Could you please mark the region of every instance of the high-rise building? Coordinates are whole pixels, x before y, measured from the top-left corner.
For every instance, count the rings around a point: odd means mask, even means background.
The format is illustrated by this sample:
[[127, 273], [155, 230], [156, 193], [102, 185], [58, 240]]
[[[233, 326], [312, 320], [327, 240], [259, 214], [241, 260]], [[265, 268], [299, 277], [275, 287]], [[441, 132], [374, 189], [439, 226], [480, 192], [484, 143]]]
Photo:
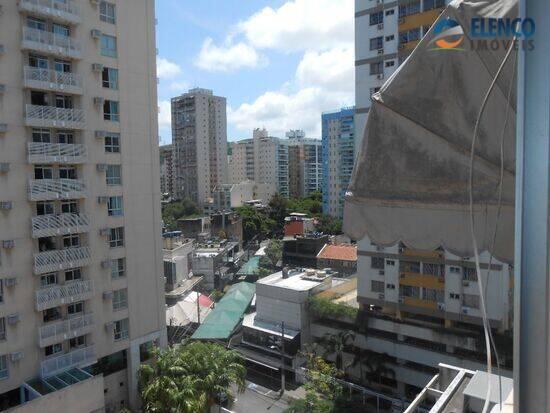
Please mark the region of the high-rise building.
[[171, 100], [172, 114], [172, 141], [174, 146], [176, 194], [176, 198], [181, 199], [188, 198], [200, 205], [207, 201], [216, 185], [228, 183], [227, 160], [227, 130], [226, 101], [224, 97], [214, 96], [211, 90], [196, 88]]
[[356, 111], [355, 126], [357, 135], [356, 148], [363, 137], [371, 96], [378, 91], [388, 77], [392, 74], [411, 52], [422, 37], [426, 33], [442, 11], [446, 0], [408, 0], [397, 2], [375, 2], [365, 1], [355, 1], [355, 33]]
[[229, 182], [233, 184], [237, 184], [247, 180], [254, 180], [254, 144], [253, 139], [245, 139], [243, 140], [229, 143], [231, 154], [231, 160], [228, 167]]
[[292, 130], [286, 133], [288, 139], [289, 151], [289, 197], [307, 197], [312, 193], [321, 190], [322, 178], [322, 140], [305, 138], [305, 132], [301, 130]]
[[338, 111], [324, 113], [322, 116], [322, 139], [323, 179], [322, 183], [323, 209], [324, 213], [335, 217], [342, 218], [345, 193], [347, 190], [353, 169], [355, 156], [355, 139], [354, 116], [355, 110], [352, 106]]
[[164, 345], [166, 338], [163, 291], [156, 78], [155, 12], [153, 0], [89, 1], [85, 0], [1, 1], [0, 26], [0, 393], [0, 408], [16, 407], [14, 411], [100, 411], [127, 406], [138, 409], [137, 370], [153, 343]]
[[161, 193], [163, 197], [167, 197], [170, 199], [174, 199], [174, 168], [173, 149], [173, 145], [170, 144], [159, 147], [160, 157], [160, 173]]
[[268, 136], [266, 129], [260, 130], [256, 129], [254, 133], [253, 141], [254, 145], [254, 158], [255, 182], [259, 184], [267, 184], [275, 187], [280, 195], [288, 198], [289, 194], [289, 147], [287, 141], [274, 137]]

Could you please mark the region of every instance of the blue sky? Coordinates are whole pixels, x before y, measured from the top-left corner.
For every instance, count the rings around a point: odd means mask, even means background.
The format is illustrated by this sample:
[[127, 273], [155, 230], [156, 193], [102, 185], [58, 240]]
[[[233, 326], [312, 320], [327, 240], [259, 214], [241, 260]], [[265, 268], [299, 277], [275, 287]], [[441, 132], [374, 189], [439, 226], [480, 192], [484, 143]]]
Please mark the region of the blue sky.
[[354, 74], [353, 69], [353, 0], [157, 0], [157, 44], [159, 51], [157, 62], [159, 85], [159, 118], [161, 142], [167, 143], [171, 141], [169, 99], [195, 86], [212, 89], [216, 95], [226, 96], [228, 104], [228, 141], [250, 137], [254, 127], [266, 127], [273, 136], [282, 136], [288, 129], [305, 129], [308, 136], [320, 138], [320, 112], [353, 103]]

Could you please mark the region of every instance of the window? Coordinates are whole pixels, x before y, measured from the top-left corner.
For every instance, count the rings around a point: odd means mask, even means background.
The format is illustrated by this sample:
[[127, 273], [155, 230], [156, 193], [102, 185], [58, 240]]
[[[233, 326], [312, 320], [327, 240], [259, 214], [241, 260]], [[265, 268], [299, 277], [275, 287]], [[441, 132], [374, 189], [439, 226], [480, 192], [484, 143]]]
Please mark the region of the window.
[[116, 228], [111, 228], [110, 231], [110, 237], [109, 242], [110, 248], [115, 248], [124, 246], [124, 227], [118, 227]]
[[124, 320], [115, 321], [114, 324], [114, 340], [117, 341], [123, 340], [128, 338], [129, 334], [128, 332], [129, 326], [129, 320], [127, 319], [122, 319]]
[[443, 302], [444, 302], [444, 291], [435, 289], [425, 288], [424, 291], [424, 300], [430, 301]]
[[454, 293], [451, 292], [449, 295], [450, 298], [453, 299], [457, 300], [460, 299], [460, 294]]
[[386, 36], [385, 39], [386, 42], [392, 41], [396, 38], [395, 37], [392, 33], [392, 35]]
[[81, 314], [84, 312], [84, 303], [82, 302], [77, 302], [79, 303], [75, 303], [68, 305], [67, 310], [67, 314], [70, 316]]
[[372, 280], [371, 283], [371, 288], [372, 292], [377, 293], [384, 293], [385, 289], [385, 287], [384, 282], [380, 281]]
[[70, 339], [69, 341], [69, 345], [70, 349], [73, 349], [82, 347], [86, 345], [86, 343], [85, 336], [83, 335], [81, 336], [75, 337]]
[[104, 103], [104, 120], [106, 120], [114, 122], [119, 122], [120, 118], [119, 113], [119, 106], [118, 102], [114, 101], [106, 100]]
[[423, 266], [422, 272], [425, 274], [433, 275], [439, 277], [443, 277], [445, 274], [445, 266], [441, 264], [424, 263]]
[[77, 268], [78, 269], [73, 269], [66, 271], [65, 272], [65, 281], [67, 282], [76, 281], [82, 279], [82, 274], [81, 269]]
[[63, 201], [61, 204], [61, 212], [64, 213], [79, 214], [78, 201], [70, 200], [68, 201]]
[[2, 355], [1, 357], [0, 355], [0, 379], [4, 379], [8, 378], [9, 375], [8, 370], [8, 366], [7, 357], [6, 355]]
[[117, 290], [113, 291], [113, 298], [112, 303], [113, 307], [113, 311], [117, 311], [128, 307], [128, 304], [127, 289], [119, 289], [121, 290]]
[[61, 318], [61, 311], [59, 307], [55, 307], [55, 308], [48, 309], [43, 311], [43, 320], [45, 323], [58, 320]]
[[111, 216], [122, 216], [123, 214], [123, 201], [122, 196], [115, 196], [113, 197], [109, 197], [108, 204], [108, 215]]
[[378, 11], [380, 12], [375, 12], [370, 14], [370, 25], [376, 25], [382, 23], [383, 23], [384, 14], [383, 11]]
[[394, 60], [390, 60], [385, 62], [385, 67], [393, 67], [395, 65], [395, 61]]
[[3, 281], [4, 280], [0, 279], [0, 303], [3, 303], [4, 302], [3, 297]]
[[46, 29], [46, 22], [43, 20], [38, 19], [30, 17], [27, 17], [27, 27], [38, 30], [45, 31]]
[[381, 37], [378, 37], [370, 39], [370, 49], [371, 51], [374, 50], [382, 49], [383, 47], [383, 36], [379, 36]]
[[120, 185], [122, 184], [121, 173], [121, 166], [119, 165], [109, 165], [107, 166], [106, 175], [106, 184], [111, 186], [112, 185]]
[[56, 35], [65, 37], [69, 37], [70, 35], [70, 28], [67, 26], [62, 25], [54, 23], [52, 26], [52, 32]]
[[105, 136], [105, 152], [110, 153], [120, 153], [120, 135], [115, 133], [110, 133], [109, 135]]
[[71, 96], [61, 95], [56, 95], [55, 98], [55, 105], [57, 108], [64, 109], [72, 109], [73, 107], [73, 101]]
[[120, 259], [115, 259], [111, 261], [111, 277], [114, 279], [125, 277], [125, 258], [118, 258]]
[[1, 317], [3, 318], [0, 318], [0, 340], [6, 340], [6, 328], [5, 317]]
[[49, 61], [47, 57], [36, 55], [30, 54], [29, 57], [29, 66], [35, 68], [44, 69], [48, 69], [49, 67]]
[[463, 280], [472, 281], [477, 281], [477, 277], [476, 270], [477, 269], [473, 268], [464, 267], [463, 272]]
[[65, 132], [58, 132], [57, 135], [58, 143], [67, 144], [75, 144], [74, 135], [72, 132], [67, 132], [63, 131]]
[[33, 142], [38, 143], [50, 143], [51, 141], [51, 134], [49, 130], [47, 129], [33, 129], [32, 132], [32, 136]]
[[375, 75], [382, 74], [383, 72], [383, 62], [381, 61], [379, 62], [371, 63], [370, 66], [370, 75]]
[[71, 166], [65, 166], [59, 168], [59, 178], [62, 179], [73, 179], [71, 180], [77, 179], [77, 172], [75, 167]]
[[450, 273], [452, 273], [459, 274], [461, 271], [460, 267], [451, 266], [449, 269]]
[[168, 261], [164, 261], [164, 275], [166, 279], [166, 283], [169, 284], [176, 284], [177, 277], [176, 270], [176, 264], [172, 262]]
[[36, 203], [36, 212], [38, 216], [49, 215], [55, 214], [54, 213], [54, 206], [53, 202], [41, 201]]
[[386, 10], [385, 14], [386, 16], [393, 15], [394, 15], [395, 9], [388, 9], [390, 10]]
[[68, 235], [63, 237], [63, 248], [65, 249], [72, 248], [76, 248], [80, 247], [80, 240], [79, 235], [74, 234], [72, 235]]
[[107, 1], [101, 1], [100, 6], [100, 19], [101, 21], [113, 24], [117, 23], [116, 22], [116, 8], [114, 4], [106, 2]]
[[415, 41], [420, 39], [421, 35], [421, 31], [420, 27], [418, 27], [407, 31], [401, 32], [399, 34], [399, 44], [406, 44], [406, 43]]
[[48, 274], [40, 276], [40, 284], [42, 288], [43, 288], [57, 284], [57, 275], [54, 273], [50, 274]]
[[71, 68], [72, 70], [71, 62], [62, 60], [55, 60], [54, 63], [54, 67], [56, 72], [70, 73], [72, 72]]
[[420, 296], [420, 289], [419, 287], [402, 285], [401, 287], [400, 285], [400, 295], [403, 297], [419, 298]]
[[53, 179], [53, 168], [49, 166], [35, 166], [34, 171], [34, 176], [36, 180], [49, 179]]
[[385, 269], [384, 262], [385, 261], [383, 257], [371, 257], [371, 268], [376, 269]]
[[103, 34], [101, 37], [101, 43], [100, 41], [101, 49], [101, 53], [103, 56], [116, 58], [117, 56], [117, 42], [116, 37], [111, 36]]
[[478, 295], [467, 294], [463, 294], [463, 306], [476, 309], [479, 309], [480, 306], [479, 301], [480, 303]]
[[118, 69], [104, 67], [102, 74], [102, 84], [104, 88], [117, 89], [118, 89]]
[[420, 6], [420, 0], [411, 0], [407, 3], [403, 4], [399, 6], [399, 18], [414, 14], [419, 13], [421, 9]]
[[445, 0], [424, 0], [424, 2], [423, 6], [424, 6], [423, 10], [426, 11], [428, 11], [437, 8], [445, 7]]
[[62, 352], [63, 350], [63, 348], [61, 343], [58, 343], [45, 347], [45, 356], [48, 357]]
[[386, 260], [386, 265], [391, 266], [395, 266], [395, 261], [393, 260]]

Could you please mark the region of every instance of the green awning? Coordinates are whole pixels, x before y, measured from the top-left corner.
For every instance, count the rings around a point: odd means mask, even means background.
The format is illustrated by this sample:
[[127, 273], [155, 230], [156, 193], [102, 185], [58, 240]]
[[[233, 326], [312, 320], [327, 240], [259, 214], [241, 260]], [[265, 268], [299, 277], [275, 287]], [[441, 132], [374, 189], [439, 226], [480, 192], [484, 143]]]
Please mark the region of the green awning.
[[249, 259], [247, 263], [245, 263], [237, 273], [237, 276], [240, 276], [255, 275], [259, 274], [260, 256], [254, 256]]

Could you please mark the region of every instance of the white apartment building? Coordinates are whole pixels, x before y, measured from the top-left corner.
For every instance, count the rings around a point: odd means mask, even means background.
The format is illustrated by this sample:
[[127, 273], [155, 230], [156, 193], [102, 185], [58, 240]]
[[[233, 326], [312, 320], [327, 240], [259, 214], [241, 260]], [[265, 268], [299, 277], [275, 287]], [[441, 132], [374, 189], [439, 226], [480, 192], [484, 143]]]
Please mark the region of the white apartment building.
[[255, 177], [254, 174], [254, 143], [253, 139], [245, 139], [243, 140], [229, 143], [230, 151], [231, 152], [228, 169], [229, 177], [229, 183], [236, 184], [249, 180], [253, 181]]
[[117, 411], [124, 406], [138, 409], [137, 372], [146, 351], [154, 342], [164, 346], [166, 339], [163, 292], [156, 79], [155, 16], [153, 0], [90, 1], [86, 0], [0, 0], [0, 408], [23, 412], [32, 411]]
[[277, 188], [278, 193], [285, 197], [289, 197], [289, 157], [288, 142], [279, 138], [267, 136], [267, 130], [254, 130], [254, 169], [255, 183], [273, 185]]
[[175, 173], [174, 169], [173, 145], [170, 144], [159, 147], [160, 157], [160, 172], [161, 194], [163, 199], [173, 199], [174, 195], [174, 177]]
[[171, 291], [180, 286], [192, 276], [192, 256], [194, 248], [194, 240], [185, 238], [182, 236], [181, 232], [174, 232], [163, 234], [163, 259], [165, 286], [166, 292]]
[[211, 195], [213, 190], [217, 185], [228, 183], [227, 150], [227, 126], [226, 101], [224, 97], [215, 96], [212, 91], [207, 89], [195, 88], [180, 96], [172, 99], [172, 140], [174, 147], [175, 173], [175, 193], [177, 199], [189, 198], [201, 206]]

